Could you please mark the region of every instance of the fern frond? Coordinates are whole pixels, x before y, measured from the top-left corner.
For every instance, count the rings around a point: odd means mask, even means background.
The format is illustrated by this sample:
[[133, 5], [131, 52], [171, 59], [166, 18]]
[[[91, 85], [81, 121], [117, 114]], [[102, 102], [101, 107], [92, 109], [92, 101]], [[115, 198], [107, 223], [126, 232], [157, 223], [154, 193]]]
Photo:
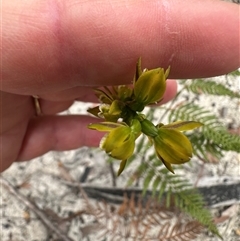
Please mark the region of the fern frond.
[[132, 192], [130, 197], [124, 196], [122, 204], [119, 206], [115, 206], [109, 203], [99, 201], [91, 209], [91, 214], [95, 217], [99, 227], [101, 227], [101, 231], [97, 235], [97, 239], [103, 238], [116, 241], [119, 240], [142, 240], [146, 241], [150, 240], [173, 241], [186, 241], [195, 239], [198, 235], [202, 233], [204, 226], [198, 222], [190, 220], [181, 213], [182, 217], [181, 219], [177, 217], [175, 211], [167, 208], [156, 200], [150, 197], [146, 199], [141, 196], [136, 197]]
[[233, 135], [229, 133], [226, 129], [222, 128], [208, 128], [207, 125], [204, 129], [203, 127], [203, 134], [206, 139], [211, 140], [216, 144], [223, 150], [230, 151], [240, 152], [240, 136], [238, 135]]
[[176, 107], [175, 107], [170, 110], [171, 112], [169, 115], [168, 120], [169, 122], [173, 122], [177, 120], [185, 120], [185, 121], [189, 120], [202, 122], [204, 125], [204, 126], [208, 125], [210, 127], [214, 127], [218, 126], [220, 127], [223, 125], [219, 122], [218, 118], [209, 111], [204, 108], [197, 105], [191, 103], [187, 103], [187, 104], [180, 106], [176, 105]]
[[224, 85], [215, 81], [200, 79], [195, 79], [190, 81], [189, 80], [189, 84], [186, 84], [186, 90], [190, 91], [197, 94], [202, 93], [211, 95], [222, 96], [228, 96], [232, 98], [240, 98], [240, 94], [233, 91], [228, 88]]
[[[143, 157], [141, 162], [138, 166], [134, 176], [138, 178], [143, 177], [143, 194], [146, 194], [148, 189], [151, 189], [153, 197], [157, 197], [157, 199], [167, 207], [175, 207], [188, 214], [219, 237], [221, 237], [212, 219], [210, 212], [205, 208], [205, 204], [201, 194], [194, 190], [188, 180], [179, 175], [173, 175], [164, 168], [160, 160], [157, 159], [155, 155], [152, 155], [147, 158]], [[208, 160], [209, 155], [219, 159], [223, 156], [223, 150], [229, 151], [230, 150], [239, 152], [240, 148], [240, 136], [230, 134], [224, 125], [219, 121], [217, 117], [208, 110], [204, 108], [191, 103], [188, 103], [183, 105], [176, 105], [176, 107], [169, 109], [169, 114], [168, 118], [169, 123], [179, 120], [185, 121], [192, 120], [202, 122], [204, 125], [200, 131], [198, 130], [193, 132], [187, 133], [187, 135], [191, 142], [196, 155], [204, 160]], [[218, 89], [218, 94], [231, 96], [233, 93], [222, 87]], [[134, 183], [134, 178], [132, 178], [130, 183]], [[140, 148], [144, 148], [143, 144]], [[168, 240], [174, 240], [173, 238]], [[140, 151], [148, 150], [146, 149]]]
[[208, 161], [210, 155], [213, 159], [219, 160], [224, 156], [223, 151], [218, 144], [213, 141], [210, 139], [206, 139], [203, 132], [194, 132], [194, 134], [187, 134], [188, 139], [189, 139], [192, 144], [193, 148], [193, 153], [201, 160]]
[[217, 235], [218, 237], [222, 239], [222, 238], [215, 224], [214, 223], [210, 213], [208, 209], [205, 208], [205, 204], [202, 196], [194, 189], [190, 190], [187, 190], [183, 192], [180, 192], [176, 194], [181, 203], [180, 202], [179, 208], [183, 211], [188, 214], [210, 230], [213, 234]]
[[240, 76], [240, 70], [238, 69], [228, 74], [227, 75], [227, 76], [231, 76], [236, 77]]
[[[159, 176], [155, 174], [155, 170], [150, 168], [148, 171], [148, 172], [144, 179], [143, 186], [144, 187], [143, 191], [143, 195], [145, 195], [147, 190], [147, 188], [154, 177], [159, 177]], [[156, 183], [156, 178], [155, 181]]]
[[196, 131], [193, 135], [188, 135], [192, 142], [192, 144], [196, 146], [196, 150], [201, 153], [204, 158], [207, 159], [205, 152], [211, 152], [213, 155], [221, 157], [223, 150], [229, 151], [233, 151], [240, 152], [240, 137], [237, 135], [231, 135], [228, 131], [218, 119], [209, 111], [203, 108], [196, 105], [190, 103], [176, 108], [172, 109], [169, 117], [169, 122], [172, 122], [176, 120], [192, 120], [202, 122], [204, 125], [200, 133]]
[[189, 181], [185, 179], [181, 176], [177, 174], [173, 175], [164, 168], [161, 163], [157, 158], [153, 158], [142, 163], [138, 169], [144, 169], [144, 172], [142, 172], [143, 178], [143, 194], [146, 194], [147, 190], [152, 190], [152, 196], [157, 198], [162, 204], [168, 208], [177, 208], [188, 214], [200, 223], [208, 228], [212, 232], [220, 237], [221, 237], [215, 225], [212, 220], [211, 214], [205, 207], [205, 203], [201, 194], [197, 190], [193, 188]]
[[203, 231], [203, 227], [199, 222], [195, 221], [191, 221], [186, 223], [177, 222], [174, 226], [170, 226], [169, 223], [166, 223], [159, 232], [158, 237], [159, 239], [157, 240], [166, 241], [191, 241], [198, 237], [201, 232]]

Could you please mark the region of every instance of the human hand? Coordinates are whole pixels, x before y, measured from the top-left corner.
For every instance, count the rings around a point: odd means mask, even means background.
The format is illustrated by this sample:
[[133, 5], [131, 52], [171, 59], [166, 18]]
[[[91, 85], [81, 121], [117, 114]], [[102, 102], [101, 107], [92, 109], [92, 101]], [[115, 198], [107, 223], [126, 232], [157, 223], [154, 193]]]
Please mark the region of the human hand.
[[[97, 120], [87, 116], [59, 116], [55, 114], [66, 109], [76, 100], [87, 101], [96, 101], [92, 88], [94, 86], [126, 84], [130, 83], [134, 74], [136, 62], [140, 55], [143, 61], [142, 65], [150, 68], [171, 66], [170, 78], [189, 78], [213, 76], [229, 72], [239, 67], [239, 7], [234, 4], [211, 0], [201, 1], [193, 0], [135, 1], [131, 0], [109, 1], [65, 1], [28, 0], [22, 1], [13, 0], [2, 2], [2, 44], [1, 113], [1, 149], [0, 172], [11, 166], [11, 162], [28, 160], [45, 153], [50, 150], [67, 150], [77, 148], [84, 145], [91, 146], [98, 145], [101, 136], [87, 129], [87, 124]], [[176, 83], [169, 80], [164, 102], [169, 100], [176, 94]], [[32, 95], [39, 95], [43, 115], [36, 118]]]

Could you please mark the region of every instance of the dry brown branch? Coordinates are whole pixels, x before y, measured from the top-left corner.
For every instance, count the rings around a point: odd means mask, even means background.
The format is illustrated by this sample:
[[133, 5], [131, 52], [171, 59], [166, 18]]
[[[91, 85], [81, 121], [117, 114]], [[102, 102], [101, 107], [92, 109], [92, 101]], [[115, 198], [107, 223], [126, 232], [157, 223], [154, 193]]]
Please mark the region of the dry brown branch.
[[47, 228], [57, 235], [58, 237], [59, 238], [64, 241], [73, 241], [73, 240], [63, 233], [53, 224], [51, 220], [49, 220], [45, 213], [38, 208], [36, 204], [28, 200], [26, 197], [19, 193], [17, 189], [10, 183], [4, 178], [1, 175], [0, 177], [0, 182], [1, 186], [5, 187], [9, 192], [11, 194], [17, 198], [20, 201], [26, 205], [29, 209], [30, 210], [36, 214], [36, 215], [42, 222], [45, 226]]

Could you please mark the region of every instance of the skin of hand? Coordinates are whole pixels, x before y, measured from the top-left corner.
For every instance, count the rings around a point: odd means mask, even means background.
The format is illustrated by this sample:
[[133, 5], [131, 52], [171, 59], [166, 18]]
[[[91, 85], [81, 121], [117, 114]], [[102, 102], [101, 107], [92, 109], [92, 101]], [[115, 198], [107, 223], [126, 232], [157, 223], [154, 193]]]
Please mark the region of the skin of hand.
[[[154, 0], [150, 1], [140, 0], [99, 1], [67, 0], [12, 0], [2, 2], [2, 45], [0, 95], [1, 113], [1, 148], [0, 171], [7, 169], [13, 162], [29, 160], [52, 150], [70, 150], [84, 145], [89, 146], [97, 146], [101, 137], [93, 131], [87, 129], [87, 124], [98, 121], [92, 117], [76, 115], [58, 116], [58, 112], [65, 110], [76, 100], [96, 102], [93, 92], [92, 87], [96, 86], [126, 84], [131, 84], [137, 59], [142, 56], [142, 67], [153, 68], [171, 66], [170, 78], [189, 78], [217, 76], [239, 68], [239, 6], [217, 0]], [[164, 99], [164, 103], [174, 97], [177, 89], [176, 82], [168, 79], [168, 86]], [[41, 108], [44, 115], [36, 118], [32, 95], [39, 95]]]

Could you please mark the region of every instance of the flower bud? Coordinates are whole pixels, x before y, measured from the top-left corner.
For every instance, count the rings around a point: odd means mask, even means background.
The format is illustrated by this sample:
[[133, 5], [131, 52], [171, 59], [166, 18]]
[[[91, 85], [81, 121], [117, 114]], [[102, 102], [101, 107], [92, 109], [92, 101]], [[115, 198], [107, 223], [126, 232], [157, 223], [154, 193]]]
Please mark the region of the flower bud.
[[153, 123], [146, 119], [145, 119], [141, 121], [141, 126], [142, 132], [146, 135], [150, 137], [154, 137], [153, 138], [157, 136], [158, 134], [158, 130]]
[[122, 112], [120, 102], [118, 100], [114, 100], [111, 104], [111, 105], [102, 104], [99, 109], [102, 111], [99, 114], [99, 116], [104, 118], [106, 121], [117, 122], [117, 121], [120, 117]]
[[141, 133], [141, 127], [140, 123], [137, 119], [133, 119], [130, 126], [123, 124], [118, 123], [106, 122], [91, 124], [88, 127], [91, 129], [101, 131], [108, 132], [102, 139], [100, 143], [100, 148], [104, 149], [109, 155], [117, 159], [121, 160], [125, 160], [129, 158], [133, 153], [135, 146], [135, 141]]
[[121, 126], [114, 129], [109, 133], [101, 140], [100, 147], [106, 151], [109, 155], [117, 159], [121, 160], [125, 160], [129, 158], [133, 153], [135, 145], [135, 140], [134, 136], [131, 132], [131, 128], [127, 126]]
[[120, 87], [119, 85], [117, 89], [116, 87], [116, 90], [118, 94], [118, 98], [122, 101], [126, 101], [131, 98], [133, 90], [131, 90], [133, 89], [125, 85], [121, 85]]
[[142, 73], [139, 78], [138, 78], [134, 84], [134, 91], [135, 99], [138, 103], [146, 105], [151, 104], [157, 102], [162, 98], [164, 93], [166, 89], [166, 85], [167, 71], [165, 74], [163, 68], [158, 68], [156, 69], [150, 70]]
[[157, 155], [169, 171], [174, 173], [171, 164], [181, 164], [189, 161], [192, 156], [193, 151], [192, 146], [190, 142], [186, 136], [179, 131], [191, 130], [198, 127], [202, 125], [201, 123], [192, 121], [179, 121], [166, 125], [160, 124], [156, 127], [158, 127], [158, 135], [152, 138]]

